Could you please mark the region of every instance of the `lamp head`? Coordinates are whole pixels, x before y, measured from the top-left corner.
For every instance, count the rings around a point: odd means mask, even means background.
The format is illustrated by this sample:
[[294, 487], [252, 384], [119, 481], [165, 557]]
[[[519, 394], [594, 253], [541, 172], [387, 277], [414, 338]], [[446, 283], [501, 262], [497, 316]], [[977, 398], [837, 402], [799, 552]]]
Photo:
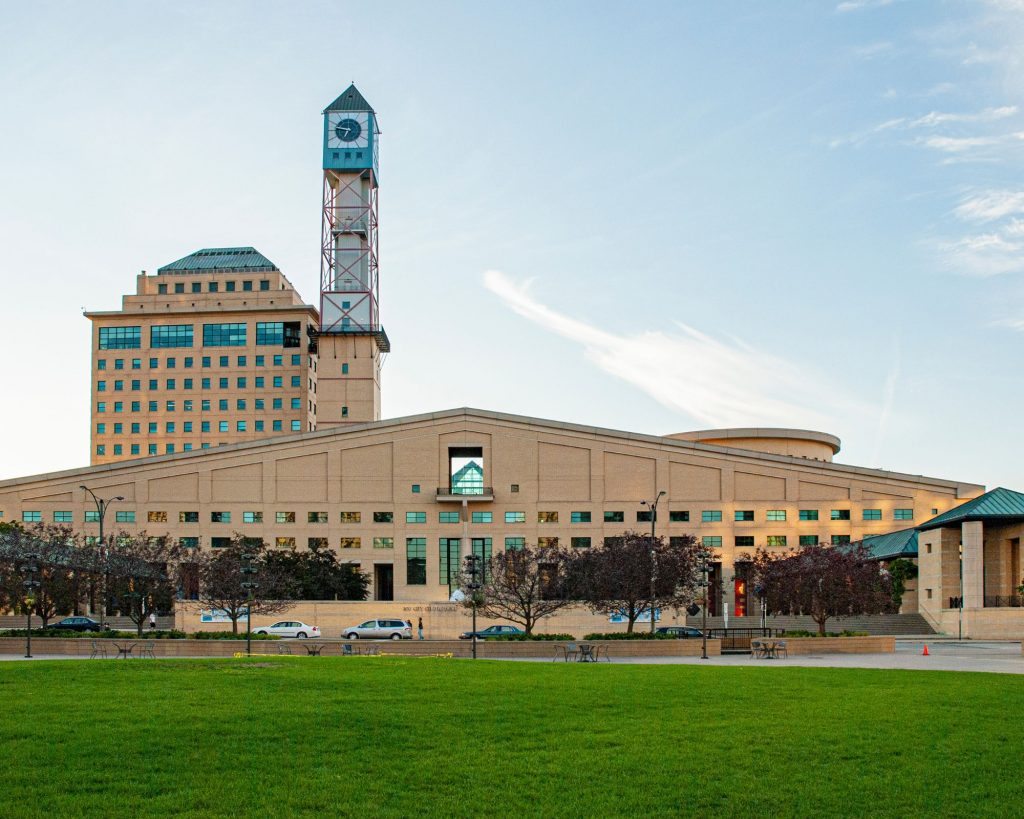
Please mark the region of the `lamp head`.
[[116, 496], [112, 499], [115, 501], [123, 501], [126, 499], [122, 496]]

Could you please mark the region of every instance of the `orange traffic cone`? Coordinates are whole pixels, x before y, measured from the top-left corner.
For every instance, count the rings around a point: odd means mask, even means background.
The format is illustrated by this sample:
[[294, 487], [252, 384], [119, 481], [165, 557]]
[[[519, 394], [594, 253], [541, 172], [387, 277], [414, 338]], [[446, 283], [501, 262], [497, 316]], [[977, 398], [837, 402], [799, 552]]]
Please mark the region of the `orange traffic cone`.
[[922, 656], [929, 656], [929, 650], [927, 644], [925, 644], [924, 647], [923, 651]]

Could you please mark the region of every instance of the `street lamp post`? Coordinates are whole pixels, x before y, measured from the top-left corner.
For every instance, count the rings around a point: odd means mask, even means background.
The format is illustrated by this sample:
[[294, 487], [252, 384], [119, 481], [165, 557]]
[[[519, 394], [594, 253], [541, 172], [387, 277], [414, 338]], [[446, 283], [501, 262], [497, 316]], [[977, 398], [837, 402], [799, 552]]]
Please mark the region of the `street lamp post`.
[[31, 625], [32, 611], [35, 601], [35, 590], [41, 586], [40, 582], [34, 578], [39, 569], [40, 555], [32, 553], [25, 556], [26, 563], [19, 568], [25, 579], [22, 584], [26, 591], [27, 626], [26, 631], [26, 658], [32, 658], [31, 649]]
[[650, 599], [650, 633], [655, 634], [655, 604], [657, 575], [656, 552], [656, 544], [655, 535], [656, 531], [657, 509], [658, 504], [661, 498], [667, 494], [665, 491], [660, 491], [654, 501], [649, 504], [646, 500], [641, 501], [641, 505], [649, 507], [651, 514], [651, 542], [650, 546], [651, 566]]
[[963, 622], [963, 597], [964, 593], [963, 588], [963, 546], [961, 542], [958, 547], [959, 551], [959, 587], [958, 610], [958, 640], [962, 640]]
[[113, 502], [124, 501], [124, 496], [116, 496], [110, 499], [100, 499], [91, 489], [81, 484], [79, 488], [90, 494], [95, 504], [98, 518], [100, 552], [104, 562], [104, 569], [101, 584], [100, 617], [101, 631], [104, 627], [104, 617], [106, 605], [106, 567], [107, 553], [104, 541], [104, 520], [107, 509]]
[[701, 562], [702, 584], [702, 650], [701, 659], [708, 659], [707, 650], [707, 613], [708, 599], [709, 577], [709, 569], [707, 559], [707, 553], [702, 551]]
[[473, 659], [477, 659], [477, 593], [481, 586], [478, 578], [480, 567], [481, 556], [476, 554], [471, 553], [465, 557], [466, 566], [470, 579], [468, 586], [471, 594], [472, 606], [472, 655]]
[[253, 579], [259, 570], [252, 563], [254, 556], [248, 553], [241, 556], [243, 563], [241, 570], [243, 580], [241, 584], [242, 588], [246, 590], [247, 595], [246, 628], [246, 642], [247, 656], [251, 656], [251, 613], [254, 597], [254, 590], [259, 586]]

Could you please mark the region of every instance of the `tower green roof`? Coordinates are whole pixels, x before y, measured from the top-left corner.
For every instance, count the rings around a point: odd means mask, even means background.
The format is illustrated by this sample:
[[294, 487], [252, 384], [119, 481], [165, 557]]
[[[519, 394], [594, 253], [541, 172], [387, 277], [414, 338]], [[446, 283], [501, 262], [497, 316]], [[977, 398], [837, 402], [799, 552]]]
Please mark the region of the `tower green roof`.
[[1024, 493], [998, 487], [982, 495], [927, 521], [918, 527], [918, 532], [961, 523], [967, 521], [976, 521], [997, 520], [1007, 521], [1024, 520]]
[[373, 109], [358, 90], [353, 83], [325, 109], [323, 113], [334, 111], [363, 111], [375, 113]]
[[228, 272], [266, 272], [279, 270], [276, 265], [252, 247], [236, 247], [234, 248], [204, 248], [158, 269], [158, 273], [178, 273], [223, 271]]

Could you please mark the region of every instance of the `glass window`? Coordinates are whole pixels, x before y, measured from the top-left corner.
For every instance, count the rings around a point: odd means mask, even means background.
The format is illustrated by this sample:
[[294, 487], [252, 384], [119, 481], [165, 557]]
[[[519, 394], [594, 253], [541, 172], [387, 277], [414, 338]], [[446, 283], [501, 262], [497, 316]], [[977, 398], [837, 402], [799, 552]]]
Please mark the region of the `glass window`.
[[140, 455], [140, 444], [130, 444], [130, 454], [135, 455]]
[[254, 380], [254, 384], [255, 388], [264, 388], [265, 382], [265, 378], [262, 376], [257, 376]]
[[652, 518], [652, 512], [649, 510], [643, 510], [636, 512], [636, 522], [651, 522]]
[[243, 280], [242, 285], [242, 289], [245, 293], [253, 290], [253, 284], [252, 280]]
[[41, 511], [23, 511], [22, 516], [22, 522], [41, 522], [42, 520]]
[[136, 513], [133, 511], [115, 511], [115, 522], [120, 523], [136, 523]]
[[273, 376], [273, 386], [276, 388], [283, 388], [283, 376]]
[[426, 585], [426, 538], [406, 538], [406, 584], [411, 585]]
[[136, 349], [141, 347], [141, 326], [130, 326], [126, 327], [99, 327], [99, 349]]
[[[151, 348], [180, 348], [193, 346], [193, 324], [183, 325], [151, 326]], [[167, 366], [171, 368], [173, 359], [169, 359]]]
[[394, 541], [393, 537], [382, 536], [382, 537], [373, 537], [373, 549], [393, 549], [394, 545]]
[[260, 280], [260, 291], [268, 291], [270, 288], [270, 284], [269, 280]]
[[104, 402], [98, 402], [97, 405], [97, 413], [104, 413], [106, 410], [106, 403]]
[[245, 511], [243, 514], [243, 523], [248, 524], [255, 524], [263, 522], [263, 513], [260, 511]]
[[216, 523], [231, 523], [231, 513], [227, 511], [219, 511], [217, 512], [211, 512], [211, 522]]
[[283, 342], [284, 326], [283, 322], [258, 322], [256, 326], [256, 342], [257, 346], [283, 346]]
[[831, 535], [831, 545], [841, 545], [850, 543], [851, 539], [849, 535]]
[[505, 538], [505, 550], [522, 550], [525, 546], [525, 537], [510, 536]]
[[817, 535], [799, 535], [799, 542], [800, 546], [811, 546], [818, 545], [819, 540]]
[[670, 522], [689, 522], [689, 511], [669, 511], [669, 518]]
[[302, 424], [300, 420], [291, 420], [291, 431], [301, 431], [302, 427]]
[[280, 549], [294, 549], [296, 545], [296, 538], [291, 536], [284, 536], [282, 537], [276, 537], [275, 540], [276, 547]]
[[755, 544], [753, 536], [736, 536], [734, 539], [735, 546], [738, 548], [753, 548]]
[[538, 523], [558, 523], [558, 511], [538, 511]]
[[443, 511], [439, 513], [439, 523], [460, 523], [460, 512], [454, 511]]
[[141, 369], [141, 359], [137, 358], [133, 358], [131, 362], [131, 369], [136, 370]]
[[187, 536], [185, 537], [179, 537], [178, 542], [179, 546], [183, 548], [198, 548], [199, 544], [199, 538], [194, 536]]
[[215, 281], [208, 282], [208, 292], [218, 292], [219, 288], [219, 283]]
[[818, 510], [814, 509], [803, 509], [799, 511], [799, 520], [804, 521], [817, 521], [819, 518]]
[[406, 524], [426, 524], [426, 512], [406, 512]]
[[72, 523], [72, 511], [55, 511], [53, 514], [53, 519], [55, 523]]
[[272, 431], [282, 431], [283, 427], [283, 422], [280, 420], [272, 420]]
[[754, 521], [754, 510], [736, 510], [734, 513], [734, 520], [738, 522]]
[[278, 524], [295, 523], [296, 517], [294, 512], [276, 512], [276, 523]]
[[766, 521], [786, 521], [786, 510], [768, 510], [766, 513]]
[[624, 522], [624, 512], [620, 511], [605, 511], [603, 515], [605, 523], [620, 523]]
[[226, 421], [218, 421], [218, 428], [219, 432], [229, 432], [229, 422], [225, 420]]
[[199, 523], [199, 511], [181, 511], [179, 514], [179, 523]]
[[880, 509], [863, 509], [863, 520], [881, 520], [882, 518]]
[[493, 512], [487, 511], [481, 511], [479, 512], [471, 512], [472, 516], [471, 519], [472, 523], [487, 524], [492, 523]]
[[538, 537], [537, 542], [538, 548], [554, 548], [558, 546], [559, 542], [559, 538], [556, 536], [548, 536], [546, 537]]
[[591, 523], [591, 511], [572, 511], [570, 514], [570, 523]]
[[511, 511], [509, 512], [505, 512], [505, 523], [510, 524], [521, 523], [525, 523], [526, 516], [524, 511]]
[[94, 511], [86, 511], [84, 519], [86, 523], [99, 523], [99, 515], [98, 511], [92, 510]]
[[184, 357], [184, 368], [192, 368], [194, 360], [193, 357]]
[[314, 511], [307, 513], [307, 523], [312, 524], [326, 524], [328, 521], [328, 513], [325, 511]]
[[357, 536], [353, 537], [340, 537], [340, 548], [345, 549], [357, 549], [361, 548], [361, 538]]
[[720, 548], [722, 545], [722, 536], [704, 536], [702, 539], [702, 546], [710, 548]]
[[785, 547], [787, 544], [787, 536], [781, 535], [768, 535], [766, 539], [767, 545], [769, 547]]
[[914, 516], [912, 508], [894, 509], [894, 520], [912, 520]]
[[272, 362], [274, 366], [283, 366], [283, 355], [279, 354], [273, 355]]
[[244, 420], [240, 420], [236, 422], [236, 431], [244, 432], [247, 431], [247, 422]]
[[373, 523], [389, 523], [393, 522], [393, 512], [387, 511], [383, 512], [373, 512]]
[[443, 585], [450, 585], [458, 582], [460, 567], [460, 538], [439, 538], [439, 582]]
[[97, 381], [97, 391], [100, 392], [106, 391], [106, 381], [102, 380]]
[[105, 359], [97, 359], [97, 370], [106, 370], [106, 363], [107, 363]]
[[850, 520], [850, 509], [831, 509], [831, 520], [838, 521]]
[[203, 347], [232, 346], [246, 346], [246, 323], [221, 323], [219, 324], [203, 324]]
[[591, 545], [591, 537], [571, 537], [571, 548], [589, 548]]
[[147, 522], [154, 523], [167, 523], [167, 511], [149, 511], [147, 514]]
[[722, 512], [719, 510], [706, 510], [702, 512], [702, 522], [708, 523], [709, 522], [721, 522], [722, 518]]
[[273, 398], [272, 401], [272, 409], [279, 410], [283, 408], [282, 398]]

